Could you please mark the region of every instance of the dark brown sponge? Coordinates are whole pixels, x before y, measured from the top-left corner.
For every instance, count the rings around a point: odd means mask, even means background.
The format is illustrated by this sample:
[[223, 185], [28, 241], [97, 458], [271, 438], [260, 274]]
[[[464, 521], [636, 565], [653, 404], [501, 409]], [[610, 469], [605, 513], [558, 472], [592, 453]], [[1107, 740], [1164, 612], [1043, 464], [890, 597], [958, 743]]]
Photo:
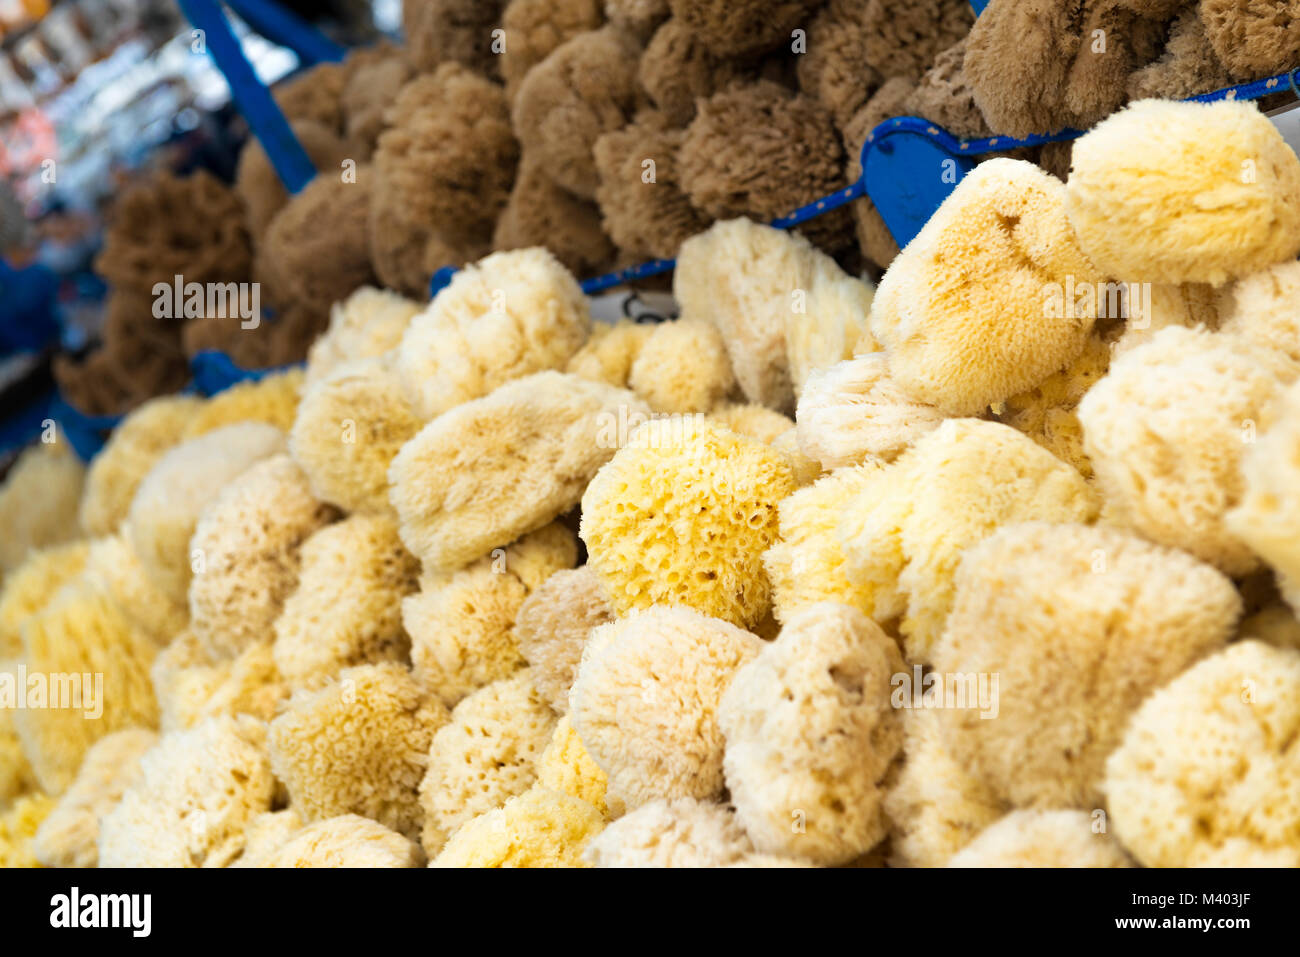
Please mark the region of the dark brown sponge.
[[797, 28], [807, 28], [815, 12], [825, 0], [668, 0], [673, 15], [717, 55], [727, 57], [739, 57], [765, 53], [792, 42], [792, 33]]
[[502, 17], [502, 25], [506, 32], [506, 46], [501, 58], [501, 70], [508, 98], [512, 103], [526, 74], [558, 47], [574, 36], [599, 28], [605, 21], [604, 11], [600, 0], [510, 0]]
[[743, 62], [718, 57], [706, 42], [675, 17], [663, 24], [655, 33], [641, 59], [638, 74], [639, 81], [657, 108], [671, 125], [684, 127], [695, 117], [697, 98], [707, 98], [743, 77], [754, 75], [755, 70]]
[[[289, 196], [260, 143], [251, 137], [240, 154], [234, 187], [244, 207], [248, 231], [255, 246], [259, 243], [271, 221], [289, 200]], [[334, 131], [313, 120], [298, 120], [290, 125], [317, 170], [324, 171], [341, 171], [341, 165], [347, 158], [358, 159], [358, 150]]]
[[500, 57], [493, 49], [493, 31], [499, 27], [506, 0], [403, 0], [403, 19], [407, 56], [418, 72], [432, 72], [445, 63], [458, 63], [486, 76], [498, 77], [500, 68]]
[[[929, 69], [937, 55], [964, 37], [970, 30], [975, 19], [968, 0], [868, 0], [861, 17], [869, 27], [864, 40], [867, 60], [884, 79], [902, 76], [916, 81]], [[859, 6], [862, 0], [839, 0], [839, 4], [849, 7]], [[1060, 6], [1062, 0], [1048, 0]]]
[[612, 264], [615, 252], [613, 243], [602, 228], [600, 211], [594, 204], [580, 199], [553, 183], [546, 174], [544, 167], [525, 155], [509, 202], [498, 220], [493, 240], [493, 249], [499, 251], [542, 246], [548, 248], [565, 267], [577, 277], [584, 278], [600, 274]]

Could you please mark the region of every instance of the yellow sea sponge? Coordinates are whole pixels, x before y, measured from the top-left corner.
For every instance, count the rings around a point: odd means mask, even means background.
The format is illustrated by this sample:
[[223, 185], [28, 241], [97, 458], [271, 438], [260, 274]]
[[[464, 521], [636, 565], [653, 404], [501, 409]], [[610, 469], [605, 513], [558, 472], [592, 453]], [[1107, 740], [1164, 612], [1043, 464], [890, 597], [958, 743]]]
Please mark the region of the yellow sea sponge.
[[303, 370], [296, 368], [270, 374], [258, 379], [238, 383], [209, 398], [189, 421], [184, 430], [183, 439], [189, 440], [229, 425], [247, 422], [262, 422], [287, 432], [293, 423], [304, 376]]
[[1093, 815], [1075, 810], [1020, 810], [1009, 814], [987, 828], [974, 840], [950, 859], [947, 866], [959, 868], [1126, 868], [1134, 866], [1121, 848], [1103, 827], [1098, 831]]
[[1154, 545], [1122, 529], [1031, 522], [1006, 527], [966, 551], [956, 578], [956, 595], [943, 636], [931, 653], [935, 673], [959, 676], [998, 676], [995, 690], [989, 684], [944, 690], [965, 691], [966, 707], [945, 708], [940, 717], [945, 742], [963, 766], [996, 796], [1014, 807], [1091, 809], [1102, 805], [1101, 785], [1106, 757], [1119, 743], [1130, 717], [1146, 697], [1199, 659], [1221, 648], [1233, 634], [1242, 603], [1230, 579], [1186, 553]]
[[577, 556], [577, 541], [571, 530], [555, 522], [449, 576], [425, 576], [420, 592], [402, 600], [402, 622], [411, 639], [411, 659], [416, 679], [452, 707], [469, 693], [526, 666], [516, 634], [516, 618], [531, 589], [528, 583], [543, 581], [553, 573], [572, 566]]
[[13, 719], [26, 755], [45, 793], [57, 796], [70, 784], [86, 751], [97, 740], [114, 731], [134, 726], [155, 727], [159, 715], [148, 673], [158, 645], [129, 622], [107, 593], [82, 580], [65, 587], [43, 610], [29, 618], [22, 627], [24, 659], [29, 677], [44, 676], [48, 693], [45, 707], [34, 707], [28, 687], [28, 707], [13, 712]]
[[101, 536], [114, 533], [126, 518], [132, 499], [141, 481], [164, 452], [181, 441], [189, 423], [203, 405], [203, 400], [193, 396], [174, 395], [152, 399], [128, 414], [110, 435], [105, 445], [90, 463], [80, 507], [80, 520], [87, 534]]
[[329, 328], [310, 346], [303, 386], [308, 387], [331, 372], [339, 365], [356, 360], [380, 357], [399, 346], [409, 324], [422, 310], [421, 304], [389, 290], [367, 286], [357, 289], [347, 299], [332, 305]]
[[1107, 760], [1105, 786], [1114, 835], [1146, 867], [1185, 867], [1259, 863], [1266, 855], [1274, 865], [1300, 867], [1300, 651], [1273, 648], [1256, 641], [1241, 641], [1194, 666], [1149, 697], [1134, 716], [1120, 745]]
[[85, 575], [108, 592], [128, 618], [161, 646], [167, 644], [188, 625], [188, 609], [186, 603], [177, 603], [151, 580], [123, 531], [111, 536], [92, 541], [86, 563]]
[[718, 723], [719, 702], [739, 667], [756, 657], [764, 642], [759, 638], [728, 623], [685, 608], [657, 606], [596, 629], [588, 640], [571, 690], [569, 717], [589, 754], [609, 777], [609, 800], [634, 808], [659, 797], [713, 798], [723, 789], [723, 735]]
[[189, 543], [201, 513], [234, 478], [259, 461], [285, 451], [285, 435], [278, 429], [262, 422], [245, 422], [213, 430], [174, 447], [162, 455], [139, 486], [128, 515], [127, 534], [133, 550], [156, 586], [174, 603], [185, 604], [192, 571]]
[[252, 466], [222, 490], [200, 515], [190, 545], [195, 572], [189, 586], [190, 630], [214, 659], [233, 658], [253, 643], [266, 641], [285, 601], [297, 587], [301, 544], [334, 516], [333, 509], [314, 498], [302, 470], [286, 455], [277, 455]]
[[589, 550], [589, 565], [595, 570], [614, 609], [620, 614], [657, 603], [680, 604], [743, 626], [756, 625], [770, 608], [770, 585], [762, 566], [761, 554], [776, 540], [779, 502], [795, 489], [793, 471], [784, 457], [767, 446], [695, 417], [674, 417], [646, 422], [591, 482], [583, 496], [581, 535]]
[[645, 804], [611, 824], [592, 840], [585, 853], [586, 860], [595, 867], [612, 868], [646, 867], [661, 868], [688, 868], [721, 867], [739, 863], [753, 853], [753, 846], [731, 811], [721, 804], [689, 798], [659, 799]]
[[436, 859], [431, 862], [430, 867], [525, 868], [584, 867], [582, 855], [588, 843], [604, 827], [604, 818], [595, 807], [571, 795], [544, 787], [534, 786], [523, 794], [509, 799], [502, 807], [488, 811], [463, 825], [452, 836]]
[[138, 778], [127, 788], [120, 802], [100, 820], [98, 854], [100, 867], [225, 867], [243, 852], [245, 827], [254, 816], [270, 808], [276, 785], [266, 753], [266, 729], [263, 723], [248, 716], [212, 718], [189, 730], [167, 734], [141, 758]]
[[266, 721], [274, 717], [279, 703], [289, 695], [289, 689], [275, 665], [270, 644], [263, 642], [251, 644], [235, 658], [213, 662], [202, 645], [188, 631], [180, 634], [155, 658], [151, 671], [152, 684], [159, 704], [161, 728], [165, 731], [184, 730], [211, 716], [247, 714]]
[[869, 331], [869, 318], [875, 291], [873, 286], [842, 271], [832, 258], [819, 253], [815, 257], [810, 285], [804, 297], [794, 303], [785, 328], [786, 353], [795, 395], [800, 397], [811, 374], [857, 355], [874, 352], [879, 348]]
[[1082, 475], [1015, 430], [1000, 424], [971, 419], [951, 419], [919, 440], [912, 449], [890, 466], [869, 494], [858, 496], [846, 513], [839, 529], [849, 578], [874, 597], [874, 608], [867, 612], [879, 622], [900, 615], [905, 650], [910, 663], [925, 663], [940, 636], [954, 597], [954, 579], [963, 551], [992, 534], [1002, 525], [1026, 521], [1088, 522], [1096, 515], [1097, 504]]
[[593, 806], [604, 815], [610, 810], [607, 803], [608, 778], [588, 753], [567, 715], [560, 718], [550, 741], [538, 760], [536, 768], [538, 785], [571, 795]]
[[0, 526], [5, 532], [0, 538], [0, 578], [6, 576], [24, 562], [31, 551], [70, 542], [82, 536], [78, 513], [85, 480], [85, 470], [66, 440], [38, 443], [25, 450], [10, 469], [0, 489]]
[[614, 613], [605, 597], [599, 578], [588, 565], [577, 569], [556, 572], [535, 590], [519, 607], [514, 632], [519, 651], [529, 666], [534, 685], [539, 693], [558, 714], [567, 713], [569, 691], [587, 639], [593, 629], [614, 620]]
[[409, 642], [401, 622], [401, 600], [416, 589], [418, 562], [402, 547], [393, 520], [379, 516], [354, 515], [339, 523], [321, 528], [301, 546], [297, 589], [286, 599], [281, 615], [275, 620], [273, 653], [276, 666], [294, 688], [318, 685], [348, 666], [406, 658]]
[[912, 242], [896, 258], [880, 283], [872, 304], [871, 331], [888, 352], [893, 381], [915, 400], [935, 406], [947, 415], [977, 415], [987, 408], [1035, 385], [1079, 356], [1097, 316], [1097, 300], [1081, 294], [1070, 301], [1069, 291], [1095, 289], [1105, 279], [1078, 246], [1065, 211], [1065, 185], [1029, 162], [996, 158], [983, 163], [965, 177]]
[[1074, 144], [1071, 175], [1066, 189], [1069, 218], [1083, 250], [1102, 271], [1125, 280], [1160, 283], [1208, 283], [1215, 286], [1295, 258], [1300, 249], [1300, 161], [1276, 128], [1253, 103], [1226, 100], [1209, 104], [1142, 99], [1104, 121]]
[[795, 426], [793, 420], [781, 413], [757, 404], [743, 404], [733, 403], [713, 410], [709, 417], [737, 434], [751, 438], [770, 445]]
[[317, 497], [351, 512], [390, 513], [392, 508], [388, 498], [388, 468], [401, 447], [419, 432], [421, 424], [408, 403], [389, 361], [380, 357], [343, 362], [312, 382], [305, 390], [289, 438], [290, 452], [306, 474]]
[[847, 862], [868, 851], [885, 837], [888, 826], [882, 808], [883, 782], [903, 742], [902, 718], [890, 701], [895, 676], [905, 670], [896, 642], [856, 609], [841, 604], [823, 603], [804, 607], [787, 620], [778, 638], [737, 671], [721, 700], [717, 720], [726, 741], [724, 763], [726, 784], [738, 819], [759, 852], [803, 858], [826, 866]]
[[593, 322], [592, 333], [586, 344], [568, 360], [565, 371], [583, 378], [622, 388], [628, 388], [631, 368], [639, 352], [655, 329], [655, 324], [639, 323], [626, 318], [612, 325], [601, 322]]
[[136, 728], [116, 732], [100, 739], [87, 752], [75, 779], [40, 826], [32, 845], [35, 856], [46, 866], [89, 868], [98, 864], [98, 838], [101, 818], [112, 810], [140, 775], [142, 756], [158, 742], [158, 733], [148, 729]]
[[839, 362], [809, 374], [800, 397], [796, 414], [798, 443], [801, 451], [827, 469], [838, 469], [868, 461], [891, 462], [922, 436], [938, 427], [946, 417], [936, 407], [912, 399], [891, 377], [887, 353], [876, 352]]
[[706, 322], [684, 319], [659, 324], [642, 345], [630, 369], [628, 380], [629, 387], [647, 401], [655, 412], [668, 413], [708, 412], [725, 399], [735, 386], [735, 380], [725, 344], [716, 326]]
[[55, 799], [42, 794], [34, 794], [20, 798], [0, 815], [0, 868], [34, 868], [42, 866], [32, 850], [33, 838], [42, 822], [55, 807]]
[[[37, 788], [35, 774], [23, 751], [22, 744], [13, 725], [12, 714], [9, 710], [0, 710], [0, 808], [20, 796]], [[0, 661], [0, 676], [16, 674], [19, 661]]]
[[392, 662], [345, 669], [336, 681], [320, 689], [299, 691], [269, 726], [270, 758], [277, 778], [285, 783], [292, 806], [308, 823], [350, 813], [366, 816], [411, 838], [419, 835], [425, 814], [417, 796], [433, 733], [449, 719], [441, 703], [425, 697], [404, 666]]
[[11, 573], [3, 578], [3, 586], [0, 590], [0, 659], [16, 657], [21, 654], [22, 641], [20, 630], [24, 621], [44, 607], [62, 586], [79, 575], [84, 569], [90, 549], [89, 543], [81, 541], [42, 549], [31, 553], [28, 558]]
[[562, 369], [586, 341], [592, 328], [588, 304], [575, 279], [550, 252], [541, 247], [496, 253], [459, 271], [426, 310], [412, 320], [398, 350], [395, 368], [413, 409], [425, 421], [469, 400], [481, 398], [507, 382], [539, 371]]
[[1300, 369], [1283, 357], [1236, 336], [1173, 327], [1161, 330], [1150, 342], [1116, 358], [1108, 374], [1087, 393], [1077, 411], [1084, 428], [1084, 446], [1106, 500], [1109, 521], [1131, 528], [1154, 542], [1184, 549], [1235, 577], [1256, 569], [1259, 558], [1226, 524], [1225, 515], [1247, 494], [1240, 466], [1271, 406], [1300, 374]]
[[402, 539], [428, 570], [447, 573], [478, 559], [491, 550], [549, 523], [577, 505], [594, 474], [618, 450], [620, 425], [648, 414], [648, 408], [633, 393], [551, 370], [515, 380], [482, 399], [468, 402], [432, 421], [401, 449], [389, 469], [390, 497], [399, 517]]
[[779, 538], [763, 555], [763, 564], [773, 588], [773, 610], [778, 621], [785, 622], [797, 609], [823, 601], [832, 601], [851, 606], [870, 616], [877, 607], [871, 584], [852, 581], [847, 574], [845, 554], [838, 534], [840, 521], [851, 503], [860, 503], [884, 494], [880, 466], [868, 463], [855, 468], [838, 469], [807, 488], [799, 490], [780, 503]]
[[458, 827], [529, 789], [537, 779], [537, 764], [554, 731], [556, 718], [535, 691], [526, 669], [478, 690], [456, 705], [449, 723], [437, 730], [428, 753], [428, 770], [420, 784], [420, 802], [424, 812], [422, 843], [427, 854], [435, 855]]
[[253, 866], [272, 868], [412, 868], [422, 866], [425, 858], [418, 844], [371, 819], [353, 814], [345, 814], [311, 824], [297, 831]]

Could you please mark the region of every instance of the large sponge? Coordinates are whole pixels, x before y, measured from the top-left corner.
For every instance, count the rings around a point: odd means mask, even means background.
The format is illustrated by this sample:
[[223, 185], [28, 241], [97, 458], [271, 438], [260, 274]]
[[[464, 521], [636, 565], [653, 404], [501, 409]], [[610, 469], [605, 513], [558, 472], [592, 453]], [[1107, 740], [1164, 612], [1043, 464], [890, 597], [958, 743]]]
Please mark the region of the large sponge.
[[1209, 104], [1144, 100], [1111, 117], [1075, 143], [1071, 176], [1066, 188], [1069, 217], [1083, 249], [1098, 267], [1124, 280], [1160, 283], [1206, 282], [1215, 286], [1296, 257], [1300, 248], [1300, 161], [1276, 128], [1253, 104], [1228, 100]]
[[486, 397], [465, 404], [434, 420], [402, 448], [389, 469], [390, 498], [399, 516], [402, 539], [430, 570], [450, 572], [554, 520], [578, 503], [594, 474], [617, 451], [618, 425], [630, 416], [646, 416], [649, 409], [630, 392], [556, 372], [542, 372], [507, 384]]
[[425, 768], [429, 745], [435, 731], [449, 719], [446, 710], [439, 702], [425, 698], [405, 667], [393, 662], [343, 670], [337, 681], [319, 690], [298, 692], [269, 727], [270, 757], [277, 778], [285, 783], [293, 807], [308, 823], [348, 813], [364, 815], [411, 838], [419, 835], [424, 816], [416, 793]]
[[1232, 575], [1244, 575], [1258, 566], [1256, 555], [1225, 525], [1225, 514], [1239, 502], [1245, 490], [1240, 470], [1242, 459], [1271, 405], [1297, 377], [1297, 367], [1281, 356], [1238, 337], [1170, 326], [1157, 334], [1150, 342], [1118, 357], [1107, 375], [1088, 392], [1078, 410], [1084, 429], [1084, 446], [1106, 498], [1108, 517], [1161, 544], [1182, 548]]
[[788, 460], [770, 447], [697, 417], [673, 417], [645, 422], [591, 482], [583, 496], [581, 535], [589, 550], [589, 564], [595, 570], [614, 609], [620, 614], [657, 603], [684, 605], [745, 627], [756, 625], [768, 611], [771, 590], [760, 557], [777, 537], [779, 502], [796, 489]]
[[710, 798], [723, 789], [723, 735], [718, 723], [719, 702], [739, 667], [756, 657], [763, 644], [755, 635], [689, 609], [658, 606], [596, 629], [589, 639], [570, 694], [570, 718], [589, 754], [609, 777], [609, 798], [633, 808], [657, 798], [691, 797]]
[[66, 440], [36, 444], [23, 452], [0, 486], [0, 527], [5, 530], [0, 539], [0, 578], [17, 568], [32, 550], [66, 543], [80, 537], [78, 511], [85, 480], [85, 470]]
[[888, 826], [882, 808], [883, 782], [903, 741], [902, 719], [890, 701], [895, 676], [905, 670], [896, 642], [858, 611], [845, 605], [825, 603], [806, 607], [789, 618], [777, 639], [737, 672], [721, 701], [717, 719], [726, 741], [724, 764], [726, 781], [739, 821], [760, 852], [803, 858], [822, 864], [846, 863], [869, 850], [884, 837]]
[[1233, 632], [1242, 604], [1229, 578], [1185, 553], [1153, 545], [1123, 530], [1028, 522], [1006, 528], [966, 552], [956, 579], [956, 598], [943, 636], [932, 654], [936, 673], [960, 676], [998, 676], [991, 701], [985, 701], [985, 687], [946, 689], [966, 692], [966, 702], [940, 714], [945, 740], [958, 760], [996, 796], [1017, 807], [1089, 809], [1100, 806], [1104, 759], [1118, 745], [1129, 719], [1145, 697], [1200, 658], [1221, 648]]
[[[982, 164], [966, 177], [885, 273], [873, 302], [870, 331], [890, 353], [889, 364], [895, 382], [915, 399], [935, 406], [948, 415], [972, 415], [1036, 384], [1080, 355], [1097, 315], [1095, 296], [1066, 302], [1067, 290], [1092, 288], [1104, 278], [1081, 251], [1065, 213], [1065, 185], [1030, 163], [996, 158]], [[1061, 308], [1053, 308], [1052, 289], [1058, 290]]]

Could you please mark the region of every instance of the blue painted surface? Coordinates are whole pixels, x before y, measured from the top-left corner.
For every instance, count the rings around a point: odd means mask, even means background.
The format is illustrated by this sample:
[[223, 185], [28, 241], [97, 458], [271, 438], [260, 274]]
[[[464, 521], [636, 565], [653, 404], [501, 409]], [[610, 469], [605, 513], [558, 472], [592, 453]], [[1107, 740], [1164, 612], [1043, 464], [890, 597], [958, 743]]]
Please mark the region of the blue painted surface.
[[313, 65], [325, 62], [341, 62], [346, 56], [346, 49], [328, 38], [314, 27], [289, 10], [270, 0], [225, 0], [226, 4], [262, 36], [274, 43], [294, 51], [305, 65]]
[[81, 412], [64, 400], [61, 395], [56, 394], [49, 404], [48, 417], [53, 419], [83, 461], [89, 461], [101, 449], [110, 433], [121, 421], [124, 416], [90, 416]]
[[989, 0], [970, 0], [970, 4], [973, 9], [976, 16], [978, 16], [983, 13], [989, 2]]
[[212, 396], [236, 384], [246, 381], [258, 381], [269, 375], [302, 365], [298, 363], [277, 367], [250, 370], [239, 367], [228, 354], [215, 350], [206, 350], [195, 355], [192, 359], [190, 365], [193, 378], [193, 388], [204, 396]]

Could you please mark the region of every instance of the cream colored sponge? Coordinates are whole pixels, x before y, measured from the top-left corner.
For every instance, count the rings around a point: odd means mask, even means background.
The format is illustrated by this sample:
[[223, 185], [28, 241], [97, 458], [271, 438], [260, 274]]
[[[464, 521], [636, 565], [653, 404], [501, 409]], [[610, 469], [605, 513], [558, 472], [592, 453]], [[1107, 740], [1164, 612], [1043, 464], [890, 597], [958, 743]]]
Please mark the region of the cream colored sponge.
[[654, 800], [617, 820], [603, 831], [588, 845], [585, 856], [592, 865], [603, 868], [690, 868], [721, 867], [737, 864], [753, 853], [753, 846], [731, 811], [725, 805], [688, 798]]
[[755, 635], [689, 609], [658, 606], [598, 628], [589, 638], [570, 695], [569, 716], [589, 754], [609, 777], [609, 797], [634, 808], [659, 797], [713, 797], [723, 788], [723, 736], [717, 720], [721, 697], [740, 666], [756, 657], [764, 643]]
[[1206, 282], [1216, 286], [1296, 257], [1300, 250], [1300, 161], [1276, 128], [1252, 102], [1223, 101], [1209, 104], [1142, 100], [1106, 120], [1074, 144], [1072, 172], [1066, 189], [1069, 217], [1083, 249], [1102, 270], [1125, 281], [1160, 283]]
[[423, 866], [425, 856], [417, 844], [373, 820], [353, 814], [345, 814], [314, 823], [298, 831], [269, 853], [257, 866], [272, 868], [411, 868]]
[[292, 806], [308, 823], [355, 812], [413, 838], [419, 834], [424, 816], [417, 795], [432, 735], [449, 717], [438, 701], [425, 698], [405, 667], [392, 662], [343, 670], [336, 681], [316, 691], [299, 691], [270, 726], [270, 759], [277, 778], [285, 783]]
[[760, 556], [776, 540], [779, 502], [795, 490], [793, 471], [784, 456], [765, 445], [694, 416], [658, 419], [645, 423], [591, 482], [583, 496], [581, 533], [589, 552], [589, 564], [595, 570], [616, 613], [660, 603], [684, 605], [745, 627], [754, 626], [768, 611], [771, 589]]
[[1300, 652], [1273, 648], [1256, 641], [1241, 641], [1193, 667], [1147, 699], [1132, 720], [1121, 744], [1107, 760], [1105, 788], [1115, 835], [1145, 867], [1236, 866], [1300, 866]]
[[554, 256], [543, 247], [496, 253], [457, 272], [451, 282], [408, 327], [398, 351], [396, 369], [408, 398], [418, 415], [427, 420], [458, 405], [483, 396], [511, 380], [547, 369], [561, 369], [585, 343], [592, 329], [588, 305], [575, 279]]
[[1009, 814], [989, 827], [966, 847], [951, 858], [947, 866], [959, 868], [1125, 868], [1134, 866], [1104, 827], [1104, 819], [1082, 811], [1068, 810], [1021, 810]]
[[893, 380], [916, 401], [933, 405], [948, 415], [973, 415], [1036, 384], [1080, 355], [1097, 315], [1096, 297], [1069, 296], [1070, 290], [1094, 289], [1105, 279], [1079, 247], [1065, 212], [1066, 186], [1029, 162], [994, 158], [967, 175], [885, 273], [872, 304], [871, 331], [888, 352]]
[[615, 616], [605, 597], [598, 577], [589, 565], [577, 569], [560, 571], [549, 578], [519, 606], [515, 627], [515, 635], [520, 652], [530, 667], [535, 687], [544, 700], [559, 714], [567, 713], [569, 691], [586, 642], [592, 630], [613, 620]]
[[804, 608], [789, 618], [777, 639], [737, 672], [721, 701], [717, 719], [726, 741], [724, 764], [726, 781], [739, 821], [760, 852], [790, 856], [828, 865], [847, 862], [871, 849], [886, 835], [887, 823], [882, 810], [883, 782], [903, 742], [902, 716], [890, 701], [895, 676], [906, 670], [896, 642], [860, 612], [843, 604], [823, 603]]
[[645, 341], [630, 368], [628, 382], [629, 387], [647, 401], [656, 413], [710, 412], [734, 390], [735, 378], [723, 338], [715, 326], [707, 322], [684, 319], [659, 324]]
[[1258, 558], [1226, 525], [1225, 515], [1246, 493], [1240, 467], [1272, 404], [1297, 377], [1300, 369], [1282, 356], [1239, 337], [1171, 326], [1158, 332], [1149, 342], [1117, 357], [1106, 376], [1089, 391], [1079, 406], [1085, 447], [1105, 497], [1110, 521], [1130, 527], [1154, 542], [1184, 549], [1235, 577], [1257, 568]]
[[985, 684], [951, 688], [965, 693], [966, 707], [945, 708], [939, 717], [946, 743], [964, 767], [997, 797], [1016, 807], [1091, 809], [1102, 805], [1101, 785], [1106, 757], [1117, 745], [1132, 714], [1147, 696], [1199, 659], [1221, 648], [1233, 634], [1242, 603], [1230, 579], [1181, 551], [1155, 546], [1122, 529], [1033, 522], [1006, 527], [965, 552], [956, 580], [956, 598], [943, 636], [932, 653], [937, 674], [981, 677]]
[[31, 551], [70, 542], [80, 536], [78, 513], [87, 472], [65, 439], [48, 443], [36, 443], [21, 454], [0, 486], [0, 547], [0, 578], [12, 571], [25, 561]]
[[421, 305], [389, 290], [366, 286], [358, 289], [345, 300], [332, 305], [329, 328], [312, 345], [309, 351], [304, 385], [308, 386], [328, 374], [339, 365], [350, 361], [378, 357], [398, 347], [410, 323], [422, 310]]
[[40, 611], [63, 586], [81, 574], [87, 563], [91, 547], [85, 541], [80, 541], [31, 552], [24, 562], [3, 579], [3, 586], [0, 590], [0, 660], [19, 657], [22, 652], [21, 626], [32, 615]]
[[389, 469], [390, 497], [399, 517], [402, 540], [430, 571], [451, 572], [554, 520], [577, 504], [597, 470], [613, 456], [618, 446], [620, 423], [648, 415], [649, 409], [632, 393], [563, 373], [543, 372], [511, 382], [486, 397], [465, 404], [432, 421], [401, 449]]

